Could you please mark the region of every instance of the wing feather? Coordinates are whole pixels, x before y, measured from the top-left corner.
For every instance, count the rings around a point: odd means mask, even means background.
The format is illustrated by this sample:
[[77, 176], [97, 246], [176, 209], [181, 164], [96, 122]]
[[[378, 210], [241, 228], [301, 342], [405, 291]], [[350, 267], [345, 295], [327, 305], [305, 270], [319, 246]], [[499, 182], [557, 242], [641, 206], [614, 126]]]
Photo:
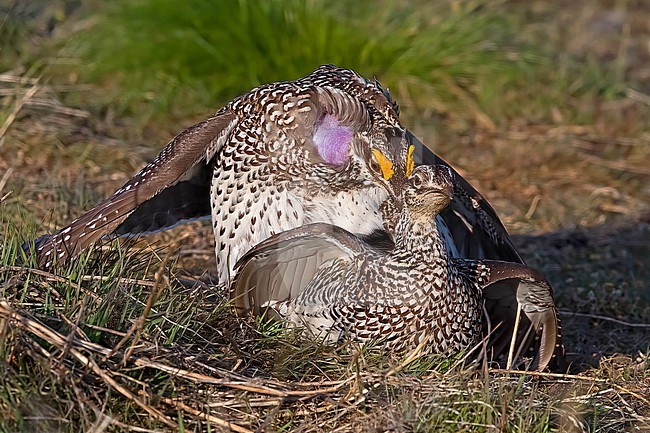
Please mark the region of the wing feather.
[[111, 197], [101, 202], [69, 225], [54, 234], [43, 236], [35, 241], [36, 254], [39, 267], [47, 269], [57, 264], [62, 264], [82, 251], [94, 242], [111, 233], [123, 223], [133, 211], [182, 179], [198, 165], [203, 164], [222, 146], [237, 121], [237, 117], [229, 111], [224, 111], [204, 121], [189, 127], [170, 142], [154, 161], [148, 164], [132, 178]]
[[337, 259], [349, 260], [358, 255], [367, 253], [368, 247], [352, 234], [338, 227], [323, 223], [314, 223], [275, 235], [259, 244], [242, 257], [235, 266], [237, 272], [231, 287], [231, 297], [239, 314], [244, 315], [250, 312], [259, 316], [267, 306], [295, 299], [315, 277], [322, 266]]
[[523, 312], [516, 338], [516, 353], [520, 354], [532, 352], [536, 354], [531, 368], [542, 371], [551, 365], [555, 369], [564, 367], [564, 348], [562, 344], [560, 323], [552, 289], [541, 273], [527, 266], [521, 264], [490, 260], [457, 260], [459, 267], [478, 281], [482, 287], [486, 310], [493, 327], [499, 325], [495, 333], [491, 336], [489, 344], [494, 360], [506, 355], [514, 330], [515, 317], [519, 307]]

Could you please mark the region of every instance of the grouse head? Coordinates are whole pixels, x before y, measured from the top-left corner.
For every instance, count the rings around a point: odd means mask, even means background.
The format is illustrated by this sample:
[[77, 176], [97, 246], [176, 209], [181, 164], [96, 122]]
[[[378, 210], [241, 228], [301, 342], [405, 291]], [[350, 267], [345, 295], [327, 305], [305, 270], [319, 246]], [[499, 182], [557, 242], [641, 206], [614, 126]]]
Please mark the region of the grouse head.
[[410, 218], [431, 224], [435, 224], [433, 216], [438, 214], [449, 205], [453, 196], [453, 175], [448, 167], [441, 165], [435, 165], [433, 166], [419, 166], [413, 169], [412, 173], [407, 179], [401, 195], [401, 200], [404, 211], [408, 212]]
[[392, 193], [399, 156], [406, 142], [405, 137], [406, 132], [399, 122], [399, 108], [387, 89], [383, 88], [377, 80], [368, 80], [351, 70], [341, 68], [331, 65], [323, 65], [297, 82], [317, 89], [311, 98], [315, 109], [311, 113], [313, 125], [312, 133], [315, 147], [323, 162], [342, 171], [350, 166], [356, 168], [367, 166], [367, 171], [362, 175], [369, 175], [373, 182], [378, 181]]

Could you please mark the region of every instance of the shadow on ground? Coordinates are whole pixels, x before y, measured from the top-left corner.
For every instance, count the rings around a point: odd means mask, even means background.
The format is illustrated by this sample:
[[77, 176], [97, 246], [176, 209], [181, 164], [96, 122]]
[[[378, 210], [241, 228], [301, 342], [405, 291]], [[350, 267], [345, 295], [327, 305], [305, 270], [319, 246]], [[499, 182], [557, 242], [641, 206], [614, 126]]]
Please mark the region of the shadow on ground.
[[650, 213], [638, 219], [614, 226], [608, 225], [559, 231], [538, 236], [514, 236], [515, 242], [528, 264], [542, 270], [555, 289], [563, 323], [563, 333], [569, 357], [574, 369], [582, 370], [590, 366], [596, 367], [604, 360], [610, 361], [623, 353], [628, 361], [648, 352], [650, 344]]

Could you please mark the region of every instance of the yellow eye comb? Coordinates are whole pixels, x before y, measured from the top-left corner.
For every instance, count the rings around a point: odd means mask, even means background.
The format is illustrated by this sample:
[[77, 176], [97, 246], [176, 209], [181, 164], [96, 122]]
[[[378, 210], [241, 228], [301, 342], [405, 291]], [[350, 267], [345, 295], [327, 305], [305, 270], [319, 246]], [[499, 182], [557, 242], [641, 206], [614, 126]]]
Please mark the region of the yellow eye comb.
[[390, 180], [394, 173], [393, 164], [390, 160], [383, 155], [379, 150], [373, 148], [372, 152], [376, 159], [380, 167], [383, 176], [385, 180]]
[[414, 149], [415, 149], [414, 145], [410, 145], [407, 152], [407, 156], [405, 174], [406, 177], [409, 177], [413, 171], [415, 166], [413, 157]]

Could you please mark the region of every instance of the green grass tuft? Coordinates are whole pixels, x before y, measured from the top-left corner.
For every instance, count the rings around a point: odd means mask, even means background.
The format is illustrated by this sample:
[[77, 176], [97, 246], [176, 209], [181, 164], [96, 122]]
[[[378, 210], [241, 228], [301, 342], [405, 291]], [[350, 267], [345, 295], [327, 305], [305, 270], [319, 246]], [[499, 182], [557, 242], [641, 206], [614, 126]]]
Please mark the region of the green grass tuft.
[[97, 22], [78, 34], [69, 46], [69, 53], [82, 59], [85, 68], [78, 68], [84, 81], [103, 81], [106, 85], [105, 98], [125, 113], [148, 116], [164, 114], [185, 115], [199, 107], [212, 108], [261, 83], [298, 78], [325, 63], [352, 68], [366, 76], [376, 75], [397, 92], [403, 105], [445, 113], [457, 110], [469, 112], [470, 120], [490, 121], [488, 116], [498, 117], [505, 88], [528, 74], [536, 59], [522, 44], [511, 19], [497, 8], [457, 2], [403, 4], [389, 1], [371, 4], [349, 0], [333, 3], [320, 0], [261, 1], [227, 0], [222, 1], [192, 0], [181, 7], [172, 0], [120, 1], [104, 5], [94, 18]]

